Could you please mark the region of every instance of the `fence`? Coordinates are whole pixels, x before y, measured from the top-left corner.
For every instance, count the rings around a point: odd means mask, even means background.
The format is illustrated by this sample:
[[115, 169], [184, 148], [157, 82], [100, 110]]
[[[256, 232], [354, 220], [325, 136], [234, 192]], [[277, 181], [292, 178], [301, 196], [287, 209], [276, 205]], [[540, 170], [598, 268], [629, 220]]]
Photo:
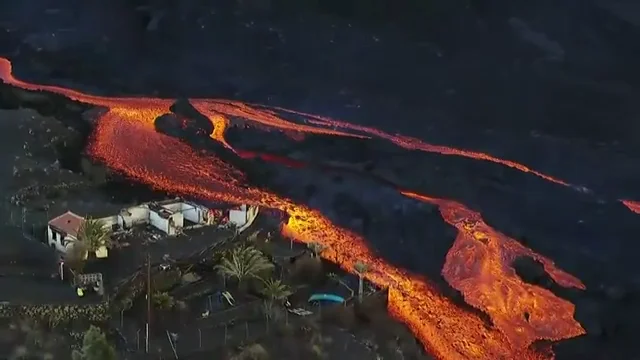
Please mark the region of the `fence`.
[[[264, 321], [245, 321], [231, 325], [221, 326], [216, 328], [198, 329], [188, 333], [173, 333], [167, 330], [151, 339], [149, 345], [149, 358], [156, 359], [188, 359], [202, 353], [221, 353], [223, 349], [235, 346], [239, 346], [257, 342], [272, 331], [274, 326]], [[144, 328], [136, 332], [134, 341], [131, 342], [128, 351], [144, 355], [146, 346]]]
[[254, 342], [268, 334], [273, 326], [269, 320], [272, 316], [267, 311], [263, 301], [259, 300], [245, 304], [223, 311], [214, 314], [200, 321], [190, 329], [176, 334], [174, 343], [177, 353], [181, 358], [188, 357], [200, 352], [210, 351], [232, 345], [240, 345]]
[[[271, 309], [261, 300], [256, 301], [211, 314], [185, 329], [174, 332], [165, 329], [151, 338], [149, 358], [158, 359], [181, 359], [200, 358], [203, 354], [220, 353], [227, 349], [237, 346], [247, 345], [258, 342], [262, 339], [281, 330], [283, 325], [296, 327], [302, 325], [301, 321], [308, 321], [312, 323], [321, 318], [325, 321], [331, 322], [331, 316], [340, 315], [334, 311], [346, 305], [339, 305], [325, 309], [317, 308], [313, 309], [315, 316], [303, 317], [290, 314], [284, 309], [278, 307]], [[141, 355], [145, 353], [145, 328], [136, 328], [129, 332], [129, 336], [126, 340], [130, 350]], [[382, 289], [366, 295], [365, 302], [383, 303], [387, 296], [387, 289]]]
[[[185, 329], [174, 333], [166, 329], [163, 334], [156, 333], [150, 340], [150, 353], [158, 353], [151, 357], [168, 359], [173, 358], [177, 355], [180, 359], [188, 357], [200, 352], [208, 352], [224, 347], [252, 343], [268, 334], [274, 326], [268, 320], [262, 300], [258, 300], [211, 314], [205, 318], [201, 318], [194, 324]], [[146, 332], [144, 328], [133, 329], [129, 328], [128, 332], [122, 327], [118, 332], [120, 337], [128, 344], [128, 348], [137, 353], [144, 353], [146, 348]], [[126, 323], [119, 326], [126, 327]], [[124, 335], [127, 332], [129, 336]]]
[[[231, 346], [245, 345], [257, 342], [268, 334], [272, 329], [273, 325], [264, 320], [246, 321], [230, 324], [226, 324], [216, 327], [200, 329], [189, 334], [181, 334], [176, 338], [175, 345], [176, 351], [180, 358], [188, 358], [196, 354], [206, 352], [213, 352], [213, 350], [225, 348]], [[194, 338], [184, 338], [187, 336]]]

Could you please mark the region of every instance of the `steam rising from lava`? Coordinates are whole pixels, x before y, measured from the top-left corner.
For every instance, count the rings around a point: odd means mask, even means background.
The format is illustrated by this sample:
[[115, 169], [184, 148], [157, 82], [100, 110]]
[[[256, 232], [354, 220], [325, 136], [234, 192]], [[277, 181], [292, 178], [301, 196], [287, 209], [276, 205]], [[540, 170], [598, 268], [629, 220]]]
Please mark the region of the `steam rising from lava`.
[[[169, 112], [174, 100], [150, 98], [111, 98], [88, 95], [64, 88], [26, 83], [12, 77], [10, 61], [0, 58], [0, 79], [22, 89], [47, 91], [60, 94], [77, 101], [107, 108], [107, 112], [99, 118], [88, 149], [91, 155], [115, 170], [160, 189], [173, 193], [235, 203], [248, 203], [281, 210], [290, 214], [288, 222], [282, 226], [282, 233], [303, 242], [317, 241], [328, 247], [322, 255], [351, 272], [357, 260], [365, 260], [372, 270], [365, 276], [372, 282], [389, 288], [389, 307], [392, 314], [409, 326], [431, 354], [441, 359], [549, 359], [553, 357], [549, 349], [535, 350], [530, 345], [537, 340], [560, 340], [584, 334], [583, 328], [573, 319], [574, 305], [544, 289], [523, 282], [510, 265], [518, 256], [529, 256], [541, 262], [550, 276], [561, 286], [584, 289], [584, 285], [576, 278], [555, 267], [553, 262], [488, 226], [477, 213], [456, 202], [403, 191], [404, 196], [437, 205], [445, 221], [458, 229], [458, 235], [446, 258], [443, 275], [451, 285], [462, 293], [466, 302], [489, 315], [494, 326], [489, 326], [476, 314], [460, 308], [442, 294], [424, 277], [393, 266], [375, 254], [358, 235], [334, 225], [320, 213], [276, 194], [247, 186], [243, 173], [216, 157], [199, 152], [176, 139], [155, 131], [154, 122], [156, 118]], [[240, 117], [257, 126], [300, 134], [310, 133], [367, 138], [376, 137], [383, 138], [405, 148], [467, 157], [499, 163], [566, 186], [565, 182], [535, 171], [515, 162], [499, 159], [486, 154], [431, 145], [416, 139], [283, 109], [269, 109], [233, 101], [205, 99], [191, 99], [192, 106], [209, 118], [215, 128], [209, 137], [236, 152], [223, 138], [230, 117]], [[300, 115], [307, 119], [304, 125], [285, 120], [277, 114], [283, 112]]]

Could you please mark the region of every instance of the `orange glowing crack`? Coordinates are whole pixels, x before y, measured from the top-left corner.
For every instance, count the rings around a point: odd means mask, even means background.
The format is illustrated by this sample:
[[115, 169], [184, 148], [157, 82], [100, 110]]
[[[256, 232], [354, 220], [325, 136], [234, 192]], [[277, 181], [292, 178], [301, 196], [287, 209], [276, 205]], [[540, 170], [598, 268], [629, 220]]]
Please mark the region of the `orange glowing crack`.
[[[458, 229], [458, 235], [446, 259], [443, 275], [450, 284], [461, 292], [468, 303], [485, 312], [491, 317], [494, 326], [490, 327], [474, 313], [461, 309], [441, 294], [423, 277], [392, 266], [368, 248], [365, 241], [355, 234], [334, 225], [320, 213], [275, 194], [246, 186], [242, 173], [216, 157], [192, 150], [187, 144], [154, 130], [154, 118], [169, 112], [173, 99], [133, 98], [109, 98], [87, 95], [60, 87], [28, 84], [13, 78], [9, 61], [0, 58], [0, 79], [23, 89], [55, 92], [84, 103], [105, 107], [109, 110], [99, 118], [88, 148], [88, 153], [115, 170], [160, 189], [173, 193], [235, 203], [246, 203], [282, 210], [290, 215], [288, 222], [282, 226], [282, 233], [303, 242], [317, 241], [327, 246], [323, 256], [337, 263], [347, 271], [353, 271], [355, 262], [364, 260], [372, 267], [366, 278], [378, 285], [389, 288], [389, 309], [392, 314], [409, 326], [428, 351], [440, 359], [552, 359], [551, 349], [535, 350], [529, 347], [534, 341], [544, 339], [555, 341], [584, 334], [584, 330], [573, 318], [574, 306], [546, 290], [524, 283], [510, 265], [517, 256], [529, 256], [542, 262], [550, 276], [560, 285], [585, 288], [579, 280], [555, 267], [554, 263], [486, 225], [477, 213], [456, 202], [432, 198], [409, 192], [402, 192], [406, 196], [437, 205], [445, 221]], [[515, 163], [482, 154], [423, 144], [416, 139], [389, 135], [375, 130], [317, 118], [301, 125], [279, 118], [274, 111], [240, 103], [220, 100], [194, 99], [191, 104], [210, 119], [215, 128], [210, 137], [233, 150], [223, 137], [230, 117], [238, 117], [259, 125], [300, 134], [311, 133], [344, 136], [380, 136], [405, 147], [478, 158], [496, 162], [538, 175], [560, 184], [564, 183]], [[335, 130], [340, 128], [368, 134], [361, 135]]]

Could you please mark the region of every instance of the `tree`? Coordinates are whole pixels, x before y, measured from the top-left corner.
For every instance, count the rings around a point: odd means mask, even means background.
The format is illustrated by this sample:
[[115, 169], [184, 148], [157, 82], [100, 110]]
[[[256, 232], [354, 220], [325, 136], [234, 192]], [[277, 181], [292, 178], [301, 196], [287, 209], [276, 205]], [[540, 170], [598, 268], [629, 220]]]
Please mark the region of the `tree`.
[[359, 261], [355, 263], [354, 268], [355, 272], [357, 273], [359, 277], [358, 298], [359, 301], [362, 302], [363, 294], [363, 278], [365, 273], [369, 271], [369, 265], [363, 262]]
[[117, 356], [115, 348], [109, 343], [106, 337], [98, 327], [92, 325], [85, 333], [84, 335], [82, 347], [80, 350], [74, 350], [72, 354], [72, 360], [116, 360]]
[[269, 278], [263, 282], [263, 287], [261, 293], [268, 298], [271, 302], [276, 301], [280, 301], [284, 300], [288, 297], [294, 293], [289, 286], [278, 279]]
[[269, 320], [273, 318], [277, 318], [278, 314], [279, 314], [274, 307], [274, 302], [278, 301], [282, 304], [293, 292], [289, 286], [278, 279], [270, 278], [263, 281], [263, 287], [260, 292], [267, 298], [262, 305], [264, 305], [263, 309], [267, 323], [267, 331], [269, 331]]
[[226, 278], [237, 279], [239, 286], [249, 279], [258, 278], [262, 275], [273, 270], [274, 266], [260, 251], [253, 247], [248, 247], [239, 247], [234, 249], [226, 256], [222, 260], [220, 264], [214, 268]]
[[176, 303], [174, 298], [166, 292], [157, 292], [152, 296], [152, 300], [155, 307], [156, 308], [160, 310], [168, 310], [172, 309], [175, 305]]
[[86, 244], [88, 251], [94, 252], [102, 246], [109, 248], [112, 248], [111, 235], [111, 231], [107, 228], [102, 220], [98, 219], [87, 218], [82, 223], [78, 231], [78, 239]]
[[316, 242], [312, 242], [307, 245], [308, 247], [312, 252], [314, 257], [319, 258], [319, 256], [326, 248], [326, 246], [320, 243]]

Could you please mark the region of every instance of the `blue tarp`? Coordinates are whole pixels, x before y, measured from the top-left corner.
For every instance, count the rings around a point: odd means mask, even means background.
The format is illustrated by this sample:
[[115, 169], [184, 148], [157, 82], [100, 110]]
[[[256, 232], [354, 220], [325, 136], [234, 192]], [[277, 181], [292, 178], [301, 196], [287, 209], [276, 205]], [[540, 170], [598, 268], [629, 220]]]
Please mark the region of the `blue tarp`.
[[327, 301], [340, 303], [344, 303], [345, 299], [344, 298], [337, 295], [331, 294], [313, 294], [313, 295], [309, 297], [308, 302], [321, 301]]

